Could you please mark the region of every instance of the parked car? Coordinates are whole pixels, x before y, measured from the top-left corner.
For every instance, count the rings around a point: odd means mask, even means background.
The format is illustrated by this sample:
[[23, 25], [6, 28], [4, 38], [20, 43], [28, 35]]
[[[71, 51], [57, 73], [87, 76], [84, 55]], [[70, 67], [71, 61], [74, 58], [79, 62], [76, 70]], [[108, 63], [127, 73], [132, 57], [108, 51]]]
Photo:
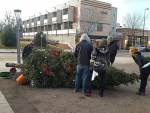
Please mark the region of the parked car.
[[143, 51], [146, 49], [146, 46], [142, 45], [137, 45], [136, 48], [140, 51], [142, 52]]
[[150, 46], [146, 47], [144, 50], [143, 48], [143, 52], [150, 52]]

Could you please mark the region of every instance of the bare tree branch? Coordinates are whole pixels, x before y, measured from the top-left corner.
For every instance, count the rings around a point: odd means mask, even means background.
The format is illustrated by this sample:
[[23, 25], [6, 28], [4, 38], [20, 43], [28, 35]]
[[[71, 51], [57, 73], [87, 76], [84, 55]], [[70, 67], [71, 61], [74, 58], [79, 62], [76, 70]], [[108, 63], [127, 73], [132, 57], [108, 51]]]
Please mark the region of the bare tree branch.
[[15, 27], [15, 19], [11, 12], [12, 11], [6, 11], [4, 18], [4, 20], [2, 22], [4, 26], [8, 25], [12, 25], [10, 26]]
[[80, 27], [82, 28], [83, 32], [88, 33], [86, 34], [91, 34], [94, 30], [95, 32], [98, 23], [102, 23], [102, 22], [104, 18], [104, 17], [99, 10], [94, 9], [82, 8], [80, 14], [81, 12], [80, 16], [81, 14], [80, 23]]
[[129, 28], [128, 31], [129, 34], [135, 34], [135, 32], [139, 32], [138, 29], [141, 29], [143, 24], [143, 17], [140, 15], [135, 13], [131, 14], [128, 13], [124, 18], [123, 17], [125, 27]]

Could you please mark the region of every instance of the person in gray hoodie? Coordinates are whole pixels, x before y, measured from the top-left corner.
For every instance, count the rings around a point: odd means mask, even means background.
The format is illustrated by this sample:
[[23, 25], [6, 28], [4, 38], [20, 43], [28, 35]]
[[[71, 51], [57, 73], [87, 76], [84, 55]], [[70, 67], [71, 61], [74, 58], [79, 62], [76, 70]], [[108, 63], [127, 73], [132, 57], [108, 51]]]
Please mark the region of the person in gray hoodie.
[[80, 80], [82, 75], [83, 80], [82, 85], [82, 93], [86, 96], [88, 96], [87, 90], [88, 82], [89, 74], [89, 70], [91, 55], [93, 48], [92, 44], [90, 43], [90, 39], [87, 34], [84, 33], [83, 35], [82, 33], [79, 43], [77, 43], [75, 48], [75, 52], [74, 54], [77, 60], [76, 75], [75, 84], [75, 88], [74, 92], [79, 92], [80, 84]]

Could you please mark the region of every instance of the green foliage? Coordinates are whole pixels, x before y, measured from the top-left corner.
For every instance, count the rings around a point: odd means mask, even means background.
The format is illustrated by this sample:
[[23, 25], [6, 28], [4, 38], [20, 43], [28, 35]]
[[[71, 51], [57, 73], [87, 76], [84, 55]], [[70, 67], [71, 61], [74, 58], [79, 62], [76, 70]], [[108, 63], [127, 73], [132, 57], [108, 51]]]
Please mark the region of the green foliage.
[[[107, 67], [107, 72], [106, 76], [107, 80], [107, 85], [112, 87], [121, 85], [122, 84], [126, 85], [131, 84], [135, 84], [133, 83], [138, 82], [139, 77], [134, 73], [129, 74], [129, 73], [124, 72], [124, 70], [121, 70], [111, 66]], [[100, 79], [101, 78], [97, 77], [94, 79], [93, 86], [95, 88], [99, 88]], [[90, 73], [90, 77], [92, 74], [92, 70]]]
[[[28, 58], [24, 65], [25, 65], [25, 69], [24, 71], [25, 75], [27, 75], [30, 81], [34, 81], [34, 85], [38, 87], [70, 87], [71, 85], [73, 86], [72, 82], [69, 81], [73, 79], [71, 78], [74, 78], [74, 73], [68, 73], [68, 67], [67, 63], [72, 61], [75, 58], [69, 56], [74, 56], [72, 55], [68, 55], [72, 53], [68, 53], [66, 57], [66, 53], [61, 50], [59, 50], [55, 48], [49, 48], [44, 51], [37, 50], [36, 48], [35, 48]], [[59, 56], [51, 55], [50, 54], [52, 50], [56, 50], [60, 55]], [[48, 70], [48, 74], [46, 74], [46, 70]], [[42, 68], [42, 66], [45, 66], [45, 68]], [[69, 57], [69, 61], [68, 59]]]
[[150, 57], [146, 57], [144, 58], [148, 61], [150, 61]]
[[[27, 60], [24, 65], [25, 69], [24, 71], [24, 75], [26, 75], [30, 82], [31, 80], [33, 85], [37, 87], [74, 87], [75, 76], [76, 70], [76, 66], [77, 62], [73, 54], [74, 53], [66, 52], [65, 52], [59, 49], [53, 48], [47, 48], [43, 51], [34, 48], [32, 53], [31, 53], [27, 59]], [[107, 84], [110, 86], [118, 86], [121, 84], [128, 85], [129, 83], [133, 84], [134, 83], [138, 80], [138, 78], [136, 74], [130, 74], [126, 73], [122, 70], [117, 69], [113, 67], [108, 67], [107, 74]], [[99, 83], [98, 79], [95, 79], [94, 82], [94, 87], [97, 88], [99, 87]], [[56, 52], [57, 54], [54, 53]]]
[[7, 47], [11, 47], [16, 46], [17, 42], [16, 34], [14, 30], [11, 26], [12, 25], [7, 25], [7, 27], [6, 25], [2, 34], [1, 41], [3, 45]]
[[35, 35], [34, 40], [35, 47], [36, 46], [41, 46], [41, 34], [42, 36], [42, 47], [45, 47], [47, 43], [46, 40], [46, 36], [42, 33], [44, 32], [39, 32]]

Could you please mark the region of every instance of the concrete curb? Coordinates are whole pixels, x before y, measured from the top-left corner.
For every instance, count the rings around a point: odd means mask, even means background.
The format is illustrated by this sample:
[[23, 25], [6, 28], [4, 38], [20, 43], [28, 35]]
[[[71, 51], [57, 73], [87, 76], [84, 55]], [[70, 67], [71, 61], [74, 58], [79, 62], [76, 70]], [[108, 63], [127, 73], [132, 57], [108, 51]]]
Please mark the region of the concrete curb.
[[0, 113], [14, 113], [14, 112], [5, 98], [1, 91], [0, 92]]

